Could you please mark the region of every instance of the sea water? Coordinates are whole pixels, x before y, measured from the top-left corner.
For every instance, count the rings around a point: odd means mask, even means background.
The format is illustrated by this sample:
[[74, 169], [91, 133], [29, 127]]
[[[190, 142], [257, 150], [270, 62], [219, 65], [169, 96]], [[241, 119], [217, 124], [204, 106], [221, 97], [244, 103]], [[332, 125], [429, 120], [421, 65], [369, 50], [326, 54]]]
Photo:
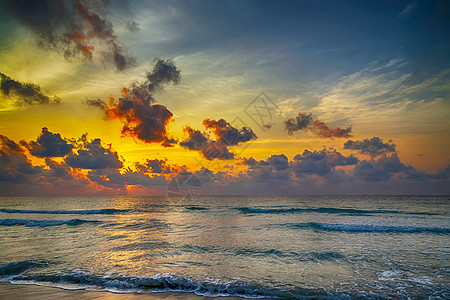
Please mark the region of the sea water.
[[400, 299], [450, 299], [450, 197], [398, 196], [200, 196], [195, 198], [139, 197], [100, 197], [0, 198], [0, 281], [18, 284], [38, 284], [63, 288], [146, 293], [174, 291], [209, 296], [239, 296], [249, 298], [274, 298], [301, 299], [305, 298], [344, 299], [364, 298], [383, 299], [393, 298]]

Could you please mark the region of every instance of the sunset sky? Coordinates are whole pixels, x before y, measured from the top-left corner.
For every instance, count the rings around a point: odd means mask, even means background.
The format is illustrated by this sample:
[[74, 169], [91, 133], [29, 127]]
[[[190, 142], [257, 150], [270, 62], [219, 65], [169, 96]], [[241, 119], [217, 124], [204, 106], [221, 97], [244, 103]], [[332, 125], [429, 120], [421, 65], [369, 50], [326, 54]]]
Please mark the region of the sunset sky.
[[203, 192], [209, 194], [450, 194], [450, 1], [250, 1], [116, 1], [0, 0], [0, 195], [11, 196], [34, 195], [163, 195], [170, 180], [179, 174], [193, 174], [202, 181]]

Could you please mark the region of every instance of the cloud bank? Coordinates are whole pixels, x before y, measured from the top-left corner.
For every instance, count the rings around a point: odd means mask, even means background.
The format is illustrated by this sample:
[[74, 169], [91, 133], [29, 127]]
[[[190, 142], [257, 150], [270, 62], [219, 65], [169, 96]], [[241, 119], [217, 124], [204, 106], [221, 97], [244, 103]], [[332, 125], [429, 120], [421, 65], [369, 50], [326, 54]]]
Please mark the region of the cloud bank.
[[[362, 160], [354, 155], [345, 155], [334, 149], [304, 150], [291, 158], [282, 153], [269, 155], [266, 159], [258, 160], [252, 157], [236, 159], [219, 171], [213, 171], [203, 167], [199, 169], [189, 170], [184, 166], [170, 164], [167, 160], [149, 158], [145, 161], [125, 168], [122, 157], [109, 145], [105, 146], [99, 138], [89, 140], [86, 133], [78, 139], [63, 139], [60, 135], [43, 128], [36, 141], [22, 141], [18, 143], [0, 134], [0, 190], [3, 195], [59, 195], [134, 194], [139, 193], [164, 195], [171, 180], [177, 176], [194, 175], [201, 182], [203, 191], [207, 194], [371, 194], [399, 193], [404, 194], [449, 194], [450, 166], [434, 174], [424, 172], [402, 162], [396, 153], [383, 154]], [[236, 129], [224, 120], [205, 119], [204, 125], [209, 126], [216, 140], [211, 140], [207, 134], [193, 130], [191, 140], [185, 140], [185, 146], [201, 152], [205, 157], [209, 154], [205, 145], [220, 144], [229, 156], [234, 155], [221, 138], [228, 132]], [[246, 130], [238, 130], [236, 141], [229, 144], [235, 144], [242, 140], [247, 141], [250, 136]], [[36, 165], [29, 159], [29, 155], [44, 158], [44, 162]], [[210, 154], [209, 159], [229, 159]], [[198, 134], [194, 141], [192, 137]]]

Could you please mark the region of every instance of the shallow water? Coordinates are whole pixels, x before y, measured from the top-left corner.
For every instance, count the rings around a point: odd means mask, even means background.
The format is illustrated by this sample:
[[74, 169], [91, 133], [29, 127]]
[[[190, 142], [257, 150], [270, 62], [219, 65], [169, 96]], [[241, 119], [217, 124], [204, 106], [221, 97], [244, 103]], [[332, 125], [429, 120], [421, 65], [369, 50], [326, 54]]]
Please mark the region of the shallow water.
[[230, 295], [254, 298], [265, 297], [292, 298], [316, 297], [323, 298], [421, 298], [429, 296], [445, 299], [450, 297], [449, 271], [450, 231], [450, 197], [352, 196], [203, 196], [195, 199], [152, 197], [20, 198], [0, 198], [0, 278], [3, 282], [43, 284], [71, 289], [100, 289], [125, 292], [183, 291], [204, 295]]

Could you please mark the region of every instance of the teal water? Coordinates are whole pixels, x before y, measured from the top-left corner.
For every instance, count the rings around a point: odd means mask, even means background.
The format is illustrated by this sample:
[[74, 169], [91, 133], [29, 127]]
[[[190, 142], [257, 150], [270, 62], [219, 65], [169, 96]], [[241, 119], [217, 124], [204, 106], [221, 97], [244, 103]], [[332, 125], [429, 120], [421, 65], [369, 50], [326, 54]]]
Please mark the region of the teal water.
[[22, 284], [40, 284], [65, 288], [148, 293], [166, 291], [180, 291], [212, 296], [239, 296], [249, 298], [297, 298], [352, 299], [356, 298], [395, 299], [450, 298], [450, 197], [347, 196], [201, 196], [195, 199], [154, 197], [0, 198], [0, 281]]

